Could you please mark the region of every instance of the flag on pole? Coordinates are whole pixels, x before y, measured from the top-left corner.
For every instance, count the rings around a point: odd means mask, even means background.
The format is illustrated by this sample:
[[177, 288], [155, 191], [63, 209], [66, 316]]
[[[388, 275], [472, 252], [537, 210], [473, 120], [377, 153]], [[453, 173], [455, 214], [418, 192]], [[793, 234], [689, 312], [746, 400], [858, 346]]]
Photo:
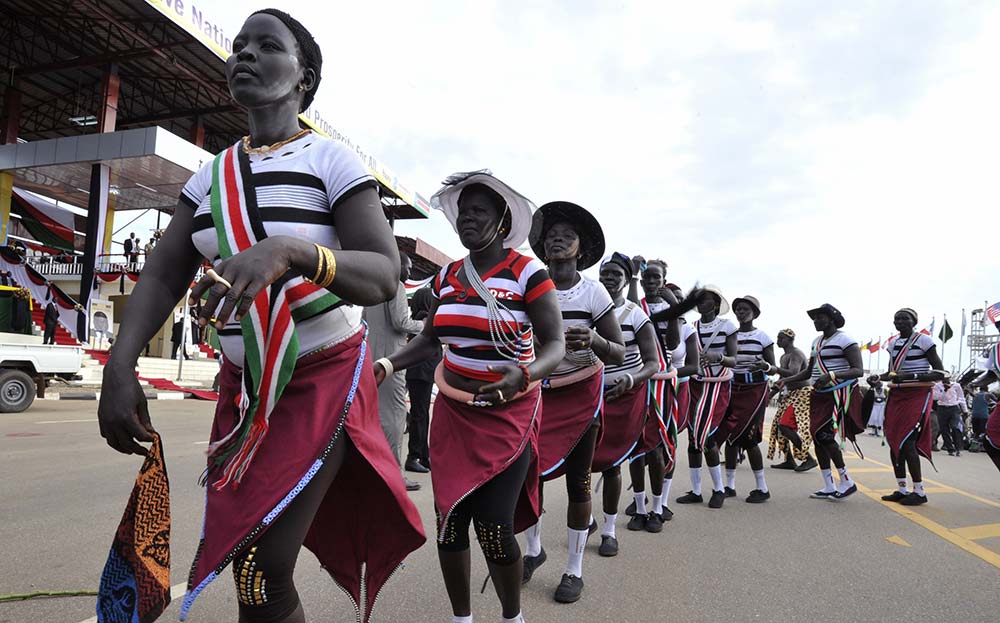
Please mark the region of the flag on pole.
[[996, 323], [1000, 318], [1000, 300], [985, 309], [984, 318], [984, 327], [987, 323], [987, 318], [990, 323]]
[[932, 318], [932, 321], [929, 326], [921, 330], [920, 333], [933, 337], [934, 335], [935, 322], [935, 318]]
[[870, 343], [864, 343], [866, 344], [861, 344], [860, 343], [859, 348], [861, 352], [865, 352], [869, 350]]
[[943, 343], [945, 343], [950, 340], [953, 336], [953, 332], [946, 318], [945, 317], [944, 323], [938, 335], [938, 339]]
[[962, 312], [961, 337], [963, 338], [966, 334], [967, 326], [967, 319], [965, 310], [963, 307]]

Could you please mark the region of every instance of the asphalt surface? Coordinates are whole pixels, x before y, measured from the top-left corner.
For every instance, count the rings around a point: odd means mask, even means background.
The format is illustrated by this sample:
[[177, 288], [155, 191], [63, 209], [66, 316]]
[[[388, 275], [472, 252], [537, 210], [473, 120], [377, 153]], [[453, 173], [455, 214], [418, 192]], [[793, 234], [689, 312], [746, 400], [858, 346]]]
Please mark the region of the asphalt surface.
[[[547, 487], [543, 540], [550, 558], [523, 592], [523, 607], [528, 622], [736, 621], [995, 621], [1000, 599], [1000, 476], [985, 454], [934, 455], [940, 474], [925, 464], [930, 503], [911, 511], [872, 499], [894, 487], [886, 450], [877, 438], [865, 437], [861, 442], [868, 459], [851, 458], [848, 463], [863, 492], [841, 503], [812, 500], [807, 495], [821, 484], [818, 470], [803, 474], [767, 469], [772, 500], [759, 506], [742, 502], [754, 482], [747, 465], [740, 466], [736, 485], [741, 497], [729, 499], [721, 510], [670, 504], [676, 515], [660, 535], [628, 532], [624, 512], [618, 519], [619, 557], [609, 559], [597, 557], [598, 538], [592, 538], [584, 562], [585, 595], [577, 604], [561, 605], [551, 600], [566, 561], [565, 493], [561, 480]], [[0, 417], [0, 595], [47, 590], [95, 590], [112, 537], [141, 461], [112, 452], [97, 435], [96, 402], [39, 402], [25, 413]], [[163, 437], [172, 490], [173, 584], [184, 583], [200, 529], [204, 492], [197, 486], [212, 412], [211, 404], [195, 401], [151, 402], [153, 420]], [[432, 542], [411, 555], [381, 596], [373, 621], [449, 622], [451, 617]], [[354, 608], [306, 550], [302, 553], [295, 576], [310, 621], [354, 622]], [[94, 616], [94, 597], [71, 597], [0, 603], [0, 622], [82, 622]], [[235, 597], [227, 573], [207, 589], [194, 606], [189, 622], [235, 621]], [[472, 599], [476, 621], [497, 621], [501, 617], [497, 600], [490, 587]], [[413, 495], [431, 535], [434, 530], [429, 476], [416, 476], [425, 488]], [[485, 565], [473, 544], [473, 584], [477, 592], [485, 576]], [[682, 458], [671, 497], [685, 493], [689, 478]], [[179, 597], [160, 620], [177, 620]], [[631, 500], [631, 492], [624, 492], [621, 509]]]

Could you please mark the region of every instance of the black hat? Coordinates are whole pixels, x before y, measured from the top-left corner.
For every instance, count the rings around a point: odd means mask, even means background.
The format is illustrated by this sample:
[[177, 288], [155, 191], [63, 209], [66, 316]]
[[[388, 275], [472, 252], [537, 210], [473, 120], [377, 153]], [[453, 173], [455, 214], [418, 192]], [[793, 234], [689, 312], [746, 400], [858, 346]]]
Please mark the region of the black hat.
[[572, 226], [580, 239], [580, 253], [577, 263], [577, 270], [585, 270], [599, 261], [605, 250], [605, 243], [602, 228], [594, 216], [581, 206], [570, 202], [556, 201], [541, 206], [534, 214], [531, 228], [528, 238], [531, 247], [536, 256], [545, 260], [544, 239], [547, 232], [555, 223], [564, 222]]
[[845, 324], [845, 319], [839, 310], [829, 303], [825, 303], [819, 307], [807, 311], [810, 318], [815, 320], [816, 315], [823, 313], [829, 316], [833, 319], [836, 328], [842, 328]]
[[606, 264], [613, 263], [621, 267], [625, 272], [627, 280], [631, 280], [634, 275], [632, 262], [628, 256], [619, 252], [614, 252], [612, 255], [604, 259], [601, 264], [602, 268]]

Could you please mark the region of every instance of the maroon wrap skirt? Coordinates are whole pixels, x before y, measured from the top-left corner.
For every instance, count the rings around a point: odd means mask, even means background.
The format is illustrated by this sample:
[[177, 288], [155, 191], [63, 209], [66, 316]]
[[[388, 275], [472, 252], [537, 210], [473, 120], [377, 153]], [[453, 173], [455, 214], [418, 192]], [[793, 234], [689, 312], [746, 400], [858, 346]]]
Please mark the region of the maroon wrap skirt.
[[[320, 468], [340, 435], [346, 434], [349, 441], [343, 464], [318, 510], [304, 543], [353, 601], [362, 621], [367, 622], [381, 588], [407, 555], [426, 541], [419, 513], [407, 495], [399, 467], [385, 439], [379, 420], [376, 385], [362, 332], [344, 342], [300, 359], [270, 419], [270, 428], [239, 488], [227, 487], [220, 491], [207, 486], [204, 532], [190, 576], [181, 616], [185, 616], [196, 597], [231, 561], [260, 537]], [[211, 441], [224, 437], [237, 422], [236, 402], [240, 396], [241, 371], [227, 361], [220, 374], [220, 395], [211, 432]], [[349, 410], [345, 410], [355, 376], [358, 384]]]
[[685, 379], [678, 379], [676, 391], [676, 397], [677, 407], [675, 412], [677, 432], [679, 434], [686, 430], [689, 424], [690, 391], [689, 380]]
[[686, 384], [689, 386], [690, 398], [688, 425], [691, 430], [694, 443], [694, 448], [700, 451], [704, 449], [709, 437], [713, 435], [719, 428], [727, 411], [731, 395], [731, 381], [704, 381], [692, 379]]
[[825, 392], [813, 391], [810, 400], [810, 432], [815, 440], [817, 432], [833, 422], [843, 438], [855, 442], [856, 434], [864, 430], [862, 414], [862, 399], [858, 382], [850, 386], [847, 393], [849, 397], [846, 401], [842, 401], [838, 409], [834, 391]]
[[429, 452], [433, 469], [431, 473], [435, 505], [442, 518], [441, 530], [447, 525], [447, 519], [460, 501], [502, 472], [526, 450], [531, 450], [531, 460], [522, 490], [515, 508], [514, 532], [520, 532], [537, 523], [539, 512], [539, 498], [538, 441], [541, 391], [537, 388], [501, 406], [484, 408], [470, 406], [439, 393], [435, 401], [429, 436]]
[[932, 387], [907, 387], [903, 385], [894, 387], [890, 390], [885, 411], [884, 432], [891, 451], [897, 458], [901, 448], [909, 437], [916, 435], [916, 449], [920, 455], [932, 461], [932, 429], [930, 419], [932, 403]]
[[542, 414], [539, 438], [539, 451], [541, 475], [542, 481], [553, 480], [563, 475], [565, 470], [565, 459], [584, 435], [595, 423], [602, 424], [603, 414], [603, 368], [589, 378], [567, 386], [542, 389]]
[[992, 412], [987, 422], [986, 433], [986, 439], [996, 449], [1000, 450], [1000, 403], [998, 403]]
[[635, 453], [636, 449], [645, 442], [645, 429], [650, 428], [650, 419], [656, 429], [656, 443], [654, 447], [659, 443], [658, 420], [655, 416], [647, 417], [648, 393], [646, 383], [642, 383], [615, 400], [604, 402], [604, 420], [601, 440], [596, 447], [592, 465], [595, 472], [601, 472], [619, 465]]
[[741, 384], [733, 382], [730, 402], [724, 419], [719, 429], [718, 438], [720, 444], [724, 442], [743, 447], [748, 447], [760, 443], [762, 439], [763, 423], [769, 395], [768, 383]]

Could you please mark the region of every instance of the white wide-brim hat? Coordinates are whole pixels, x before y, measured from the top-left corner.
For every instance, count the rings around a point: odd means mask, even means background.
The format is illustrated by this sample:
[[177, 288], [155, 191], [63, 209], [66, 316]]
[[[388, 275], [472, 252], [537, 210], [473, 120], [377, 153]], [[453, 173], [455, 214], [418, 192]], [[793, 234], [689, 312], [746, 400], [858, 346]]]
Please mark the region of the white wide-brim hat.
[[716, 295], [720, 300], [720, 309], [717, 315], [721, 316], [729, 313], [730, 309], [730, 305], [726, 298], [724, 297], [720, 288], [714, 285], [709, 284], [701, 287], [704, 292], [709, 292]]
[[454, 173], [443, 182], [443, 186], [431, 198], [431, 206], [443, 212], [457, 234], [458, 200], [462, 190], [472, 184], [483, 184], [499, 194], [506, 202], [511, 212], [511, 228], [503, 242], [503, 248], [517, 248], [527, 240], [532, 224], [532, 217], [536, 207], [531, 201], [494, 176], [488, 168], [477, 171]]

